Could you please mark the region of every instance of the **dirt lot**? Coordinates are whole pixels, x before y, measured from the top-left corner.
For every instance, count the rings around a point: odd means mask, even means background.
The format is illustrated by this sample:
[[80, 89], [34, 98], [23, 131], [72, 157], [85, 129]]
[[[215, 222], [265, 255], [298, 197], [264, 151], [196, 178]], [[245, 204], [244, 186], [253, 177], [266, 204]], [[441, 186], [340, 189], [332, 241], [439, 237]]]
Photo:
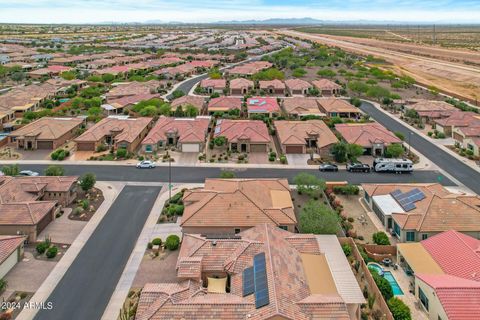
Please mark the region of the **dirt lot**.
[[478, 53], [471, 52], [466, 50], [459, 50], [439, 48], [427, 46], [412, 45], [407, 49], [408, 53], [402, 52], [403, 44], [398, 44], [370, 39], [364, 39], [345, 37], [307, 34], [294, 31], [282, 31], [283, 34], [304, 38], [328, 45], [339, 47], [348, 51], [365, 55], [373, 55], [384, 59], [393, 64], [390, 67], [394, 72], [411, 76], [419, 83], [427, 86], [433, 86], [446, 93], [463, 98], [475, 103], [480, 95], [480, 68], [450, 61], [465, 60], [471, 63], [476, 63], [479, 58]]

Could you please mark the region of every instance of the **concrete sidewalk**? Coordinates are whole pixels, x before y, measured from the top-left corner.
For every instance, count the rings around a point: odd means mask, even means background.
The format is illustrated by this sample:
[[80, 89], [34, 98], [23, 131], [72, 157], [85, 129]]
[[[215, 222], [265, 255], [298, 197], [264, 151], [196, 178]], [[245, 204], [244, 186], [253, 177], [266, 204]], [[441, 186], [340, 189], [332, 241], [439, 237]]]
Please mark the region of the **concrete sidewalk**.
[[[154, 237], [159, 236], [156, 234], [157, 226], [157, 222], [161, 214], [162, 209], [169, 196], [168, 188], [163, 188], [159, 194], [148, 217], [141, 233], [127, 263], [108, 305], [102, 317], [102, 320], [107, 320], [116, 319], [123, 305], [134, 280], [148, 244]], [[180, 191], [184, 188], [193, 188], [203, 186], [203, 184], [184, 184], [174, 186], [172, 190], [172, 196]]]
[[[73, 262], [109, 209], [122, 189], [123, 189], [124, 183], [114, 182], [116, 183], [97, 182], [96, 187], [102, 190], [105, 200], [75, 240], [62, 258], [39, 288], [29, 302], [35, 302], [37, 303], [46, 302], [50, 295], [53, 291]], [[32, 309], [24, 309], [17, 318], [17, 320], [32, 320], [40, 309]]]

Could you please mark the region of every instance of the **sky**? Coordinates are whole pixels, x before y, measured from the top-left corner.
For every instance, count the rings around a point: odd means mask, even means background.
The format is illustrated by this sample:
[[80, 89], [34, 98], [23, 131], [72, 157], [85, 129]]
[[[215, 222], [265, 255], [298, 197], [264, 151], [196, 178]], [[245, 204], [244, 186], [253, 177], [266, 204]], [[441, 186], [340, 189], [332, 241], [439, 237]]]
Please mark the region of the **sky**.
[[208, 0], [204, 1], [186, 0], [0, 0], [0, 22], [5, 23], [86, 23], [111, 22], [142, 22], [156, 20], [167, 22], [171, 21], [190, 22], [195, 23], [234, 20], [262, 20], [272, 18], [300, 18], [309, 17], [317, 19], [332, 21], [349, 21], [353, 20], [417, 22], [472, 23], [480, 23], [480, 0], [400, 0], [396, 1], [384, 0], [264, 0]]

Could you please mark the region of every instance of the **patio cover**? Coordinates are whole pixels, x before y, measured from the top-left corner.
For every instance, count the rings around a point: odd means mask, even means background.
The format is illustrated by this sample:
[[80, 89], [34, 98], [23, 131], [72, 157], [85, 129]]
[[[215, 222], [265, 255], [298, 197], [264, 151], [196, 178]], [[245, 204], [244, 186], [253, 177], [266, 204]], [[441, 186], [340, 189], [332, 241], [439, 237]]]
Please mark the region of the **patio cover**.
[[429, 253], [423, 246], [421, 243], [398, 243], [397, 248], [398, 252], [402, 255], [408, 264], [415, 274], [421, 273], [428, 274], [444, 274], [444, 273], [438, 264], [434, 260]]
[[226, 290], [227, 278], [213, 278], [209, 277], [207, 278], [208, 282], [208, 286], [207, 291], [210, 293], [226, 293]]

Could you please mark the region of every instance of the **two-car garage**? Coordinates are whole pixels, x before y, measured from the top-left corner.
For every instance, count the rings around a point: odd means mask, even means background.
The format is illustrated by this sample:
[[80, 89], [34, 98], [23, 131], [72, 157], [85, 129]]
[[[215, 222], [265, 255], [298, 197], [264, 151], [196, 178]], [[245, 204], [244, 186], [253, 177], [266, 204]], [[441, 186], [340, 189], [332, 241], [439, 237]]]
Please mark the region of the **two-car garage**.
[[182, 152], [196, 152], [196, 153], [200, 152], [201, 148], [199, 143], [183, 143], [181, 147]]
[[288, 154], [301, 154], [305, 153], [305, 149], [304, 145], [289, 145], [285, 146], [285, 153]]

